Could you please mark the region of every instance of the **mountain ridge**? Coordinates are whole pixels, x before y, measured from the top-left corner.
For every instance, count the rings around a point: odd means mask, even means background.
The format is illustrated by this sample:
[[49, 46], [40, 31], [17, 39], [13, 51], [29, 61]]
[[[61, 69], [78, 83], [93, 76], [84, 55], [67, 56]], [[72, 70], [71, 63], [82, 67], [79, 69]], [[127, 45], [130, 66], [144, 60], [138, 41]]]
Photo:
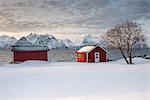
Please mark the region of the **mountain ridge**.
[[[31, 34], [26, 35], [28, 36], [22, 37], [18, 40], [16, 38], [7, 36], [6, 35], [0, 36], [0, 49], [10, 49], [11, 47], [11, 46], [15, 45], [19, 46], [23, 46], [30, 45], [28, 46], [35, 45], [42, 46], [46, 46], [50, 49], [59, 48], [71, 48], [78, 47], [86, 45], [98, 45], [103, 47], [107, 47], [105, 46], [109, 43], [106, 43], [100, 35], [98, 36], [97, 34], [97, 36], [86, 34], [87, 35], [82, 35], [77, 39], [74, 41], [69, 40], [71, 39], [58, 39], [54, 37], [54, 36], [50, 34], [40, 35], [36, 33], [29, 33]], [[150, 46], [149, 41], [150, 41], [149, 37], [150, 36], [146, 37], [146, 42], [148, 45], [149, 48]]]

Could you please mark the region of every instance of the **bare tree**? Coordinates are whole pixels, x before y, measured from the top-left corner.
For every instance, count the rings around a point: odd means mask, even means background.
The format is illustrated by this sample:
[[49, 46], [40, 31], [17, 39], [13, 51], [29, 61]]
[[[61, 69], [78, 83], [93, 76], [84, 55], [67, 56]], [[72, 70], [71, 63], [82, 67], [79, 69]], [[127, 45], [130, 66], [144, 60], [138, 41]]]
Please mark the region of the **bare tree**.
[[103, 36], [106, 41], [110, 43], [111, 43], [112, 46], [118, 48], [120, 51], [127, 64], [131, 64], [133, 63], [132, 61], [133, 55], [134, 51], [133, 53], [133, 49], [135, 45], [136, 44], [140, 42], [140, 41], [144, 41], [144, 35], [142, 35], [142, 32], [141, 25], [136, 23], [132, 21], [126, 21], [126, 22], [116, 26], [108, 31], [107, 32], [104, 36]]

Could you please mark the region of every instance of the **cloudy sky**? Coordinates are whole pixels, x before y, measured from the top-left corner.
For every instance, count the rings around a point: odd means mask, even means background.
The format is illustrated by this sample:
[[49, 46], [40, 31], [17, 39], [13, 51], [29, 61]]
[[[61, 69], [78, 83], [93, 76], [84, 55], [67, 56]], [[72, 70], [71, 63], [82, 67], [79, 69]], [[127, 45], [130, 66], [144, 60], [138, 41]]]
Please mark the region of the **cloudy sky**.
[[101, 34], [105, 33], [106, 30], [117, 24], [127, 20], [133, 20], [138, 22], [142, 24], [144, 29], [146, 33], [150, 33], [150, 0], [0, 0], [0, 35], [6, 34], [5, 35], [19, 36], [32, 32], [40, 33], [67, 34], [79, 34], [83, 33], [87, 34]]

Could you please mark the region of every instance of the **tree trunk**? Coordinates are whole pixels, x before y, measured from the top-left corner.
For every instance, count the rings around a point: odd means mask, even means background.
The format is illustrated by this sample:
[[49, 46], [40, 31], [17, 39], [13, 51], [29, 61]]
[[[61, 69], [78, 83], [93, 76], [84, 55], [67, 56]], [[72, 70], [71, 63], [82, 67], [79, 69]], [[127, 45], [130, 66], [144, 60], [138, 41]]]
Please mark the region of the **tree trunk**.
[[132, 59], [132, 48], [129, 53], [129, 63], [132, 64], [133, 64]]
[[133, 64], [132, 60], [132, 56], [130, 54], [129, 59], [129, 64]]
[[122, 49], [118, 49], [122, 52], [121, 53], [127, 64], [129, 64], [129, 62], [126, 57]]

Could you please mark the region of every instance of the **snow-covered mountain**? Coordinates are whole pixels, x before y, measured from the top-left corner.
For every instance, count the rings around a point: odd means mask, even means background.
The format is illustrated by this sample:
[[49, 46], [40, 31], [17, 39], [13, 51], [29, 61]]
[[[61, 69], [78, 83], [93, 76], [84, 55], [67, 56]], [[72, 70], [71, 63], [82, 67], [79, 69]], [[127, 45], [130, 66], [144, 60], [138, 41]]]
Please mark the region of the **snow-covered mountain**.
[[22, 37], [21, 39], [20, 37], [20, 41], [19, 39], [15, 44], [15, 46], [32, 46], [33, 44], [24, 37]]
[[23, 37], [19, 40], [17, 41], [15, 45], [18, 46], [34, 46], [32, 45], [37, 46], [46, 46], [50, 49], [57, 48], [66, 48], [66, 45], [62, 42], [64, 41], [56, 39], [54, 36], [48, 34], [44, 35], [39, 35], [34, 33], [34, 35], [32, 32], [31, 34], [27, 35], [29, 36]]
[[39, 35], [39, 36], [36, 40], [34, 44], [35, 45], [42, 46], [46, 46], [50, 49], [55, 48], [66, 48], [66, 45], [64, 43], [60, 42], [58, 42], [60, 41], [52, 37], [49, 37], [49, 35]]
[[101, 37], [101, 36], [85, 35], [81, 35], [81, 37], [75, 41], [75, 45], [77, 46], [90, 45], [97, 45], [104, 46], [105, 43]]
[[59, 41], [63, 43], [67, 46], [65, 47], [70, 47], [74, 46], [74, 44], [71, 40], [67, 39], [63, 40], [61, 40]]
[[[33, 44], [35, 45], [48, 46], [50, 49], [55, 48], [67, 48], [65, 47], [69, 48], [72, 48], [73, 46], [77, 46], [75, 45], [77, 44], [72, 41], [68, 39], [58, 39], [54, 37], [54, 36], [50, 34], [41, 35], [34, 33], [32, 33], [27, 36], [26, 37], [28, 40], [29, 41]], [[46, 42], [45, 40], [46, 38]], [[49, 40], [49, 44], [48, 42]], [[43, 41], [45, 42], [42, 42]], [[80, 43], [79, 44], [80, 46]]]
[[[29, 36], [23, 37], [22, 37], [18, 40], [13, 37], [5, 36], [6, 35], [0, 36], [0, 49], [10, 49], [10, 47], [14, 45], [17, 46], [31, 46], [35, 45], [42, 46], [46, 46], [50, 48], [48, 49], [59, 48], [66, 48], [68, 45], [69, 47], [69, 41], [71, 44], [71, 42], [69, 39], [68, 42], [66, 42], [66, 39], [65, 41], [63, 40], [56, 39], [55, 37], [49, 34], [44, 35], [40, 35], [31, 33], [32, 34], [27, 35]], [[67, 46], [64, 44], [67, 43], [67, 44]]]
[[[9, 49], [11, 46], [16, 44], [18, 46], [26, 46], [35, 45], [42, 46], [46, 46], [50, 49], [57, 48], [74, 48], [85, 45], [99, 45], [103, 47], [113, 47], [109, 45], [107, 45], [109, 44], [105, 42], [99, 34], [99, 36], [93, 35], [82, 35], [76, 40], [72, 42], [71, 40], [67, 39], [62, 40], [58, 39], [56, 39], [53, 35], [49, 34], [41, 35], [34, 33], [32, 33], [25, 37], [22, 37], [21, 39], [17, 41], [18, 40], [13, 37], [5, 36], [6, 35], [0, 36], [0, 49], [7, 49], [5, 48]], [[150, 47], [150, 36], [146, 36], [146, 41], [149, 47]]]
[[26, 39], [32, 43], [33, 45], [39, 36], [38, 34], [34, 33], [30, 33], [27, 37], [26, 35]]
[[8, 49], [17, 42], [17, 39], [13, 37], [8, 37], [10, 36], [2, 35], [4, 36], [0, 36], [0, 48], [3, 49]]
[[105, 43], [101, 37], [102, 36], [97, 36], [86, 34], [85, 36], [85, 34], [80, 36], [77, 40], [73, 41], [69, 40], [70, 39], [65, 39], [63, 40], [57, 39], [53, 36], [49, 34], [43, 35], [39, 35], [34, 33], [30, 33], [32, 34], [29, 34], [26, 38], [32, 43], [36, 45], [47, 46], [51, 49], [52, 48], [57, 48], [62, 47], [60, 48], [64, 47], [62, 48], [66, 47], [70, 48], [73, 47], [87, 45], [99, 45], [104, 46], [105, 44]]
[[48, 49], [57, 48], [64, 48], [68, 47], [69, 48], [78, 46], [89, 45], [97, 45], [95, 44], [99, 45], [104, 46], [105, 42], [102, 40], [101, 36], [95, 36], [86, 34], [88, 35], [81, 35], [78, 39], [73, 42], [71, 40], [67, 39], [62, 40], [58, 39], [57, 39], [53, 36], [49, 34], [44, 35], [34, 34], [36, 33], [32, 33], [27, 36], [26, 37], [28, 40], [29, 41], [33, 44], [36, 45], [44, 46], [48, 46], [50, 48]]
[[[30, 34], [25, 37], [30, 41], [30, 42], [34, 44], [40, 35], [35, 33], [30, 33]], [[49, 34], [44, 35], [47, 36], [50, 38], [57, 39], [55, 37]]]

